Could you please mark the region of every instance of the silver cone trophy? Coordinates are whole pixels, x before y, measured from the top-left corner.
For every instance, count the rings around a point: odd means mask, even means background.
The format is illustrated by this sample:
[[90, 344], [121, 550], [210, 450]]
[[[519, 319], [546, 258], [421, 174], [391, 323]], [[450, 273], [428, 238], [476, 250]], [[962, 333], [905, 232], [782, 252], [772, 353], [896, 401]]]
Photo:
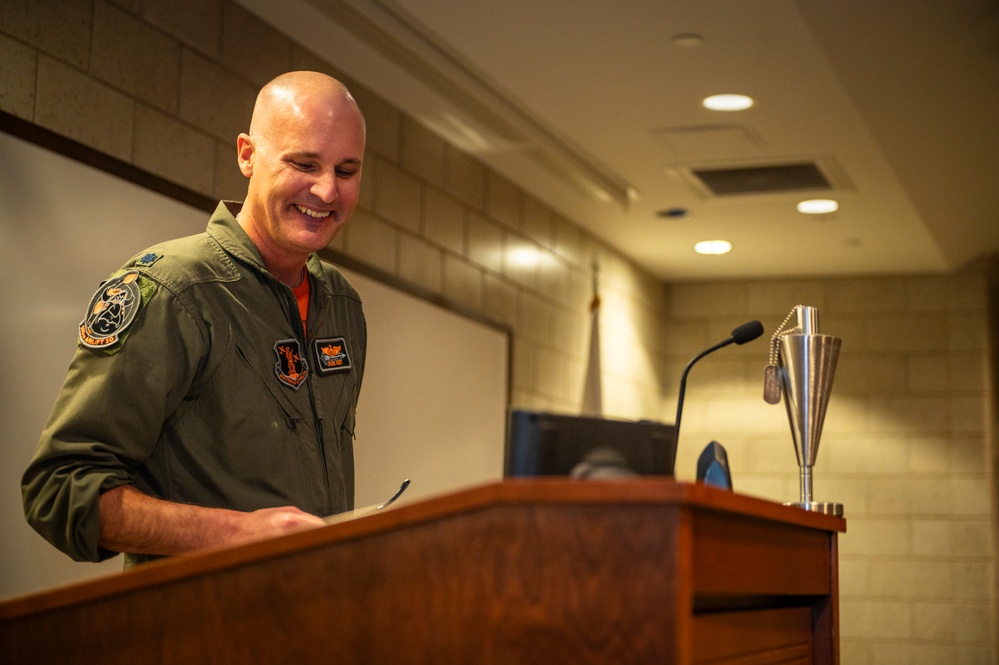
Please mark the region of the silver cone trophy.
[[813, 308], [800, 305], [797, 309], [798, 327], [779, 338], [779, 352], [781, 387], [792, 432], [800, 473], [800, 502], [794, 505], [817, 512], [842, 515], [842, 504], [814, 503], [812, 495], [812, 471], [815, 464], [842, 340], [833, 336], [818, 334], [818, 312]]

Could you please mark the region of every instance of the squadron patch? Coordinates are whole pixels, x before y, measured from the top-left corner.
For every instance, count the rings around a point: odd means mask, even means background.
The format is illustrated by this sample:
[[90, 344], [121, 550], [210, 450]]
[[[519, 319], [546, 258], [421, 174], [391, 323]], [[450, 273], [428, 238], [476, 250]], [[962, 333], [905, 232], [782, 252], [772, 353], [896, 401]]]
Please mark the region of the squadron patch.
[[351, 363], [344, 337], [337, 338], [317, 339], [313, 344], [316, 360], [316, 367], [320, 374], [326, 374], [336, 372], [351, 370]]
[[142, 302], [142, 296], [138, 282], [139, 272], [132, 270], [116, 276], [103, 283], [92, 298], [85, 319], [80, 323], [79, 334], [81, 343], [88, 348], [101, 349], [113, 345], [121, 339], [123, 334], [134, 320]]
[[302, 356], [299, 341], [295, 339], [288, 339], [276, 342], [273, 349], [277, 358], [275, 365], [275, 372], [279, 380], [284, 384], [297, 391], [308, 375], [308, 364]]

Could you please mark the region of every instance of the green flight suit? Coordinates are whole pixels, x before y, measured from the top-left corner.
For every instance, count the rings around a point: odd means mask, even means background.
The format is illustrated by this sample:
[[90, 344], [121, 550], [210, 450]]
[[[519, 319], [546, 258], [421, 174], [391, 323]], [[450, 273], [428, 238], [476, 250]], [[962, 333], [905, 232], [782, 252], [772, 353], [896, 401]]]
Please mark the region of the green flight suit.
[[[22, 483], [25, 517], [40, 534], [76, 560], [98, 561], [116, 554], [98, 547], [99, 525], [98, 494], [129, 482], [148, 494], [171, 501], [247, 511], [290, 504], [321, 517], [354, 508], [353, 427], [366, 353], [366, 330], [360, 297], [337, 270], [312, 254], [307, 263], [311, 292], [305, 338], [294, 293], [265, 270], [259, 253], [233, 216], [241, 204], [219, 203], [205, 233], [160, 244], [134, 257], [103, 290], [106, 302], [93, 301], [81, 328], [81, 342]], [[99, 313], [115, 319], [104, 327], [87, 323]], [[101, 338], [101, 329], [116, 333]]]

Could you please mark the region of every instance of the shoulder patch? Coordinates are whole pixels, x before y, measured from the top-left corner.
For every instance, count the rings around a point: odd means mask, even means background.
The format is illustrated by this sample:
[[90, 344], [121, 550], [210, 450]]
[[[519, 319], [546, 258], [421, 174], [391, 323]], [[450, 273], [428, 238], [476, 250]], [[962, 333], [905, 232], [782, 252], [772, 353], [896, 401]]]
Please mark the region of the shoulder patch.
[[79, 328], [80, 343], [89, 348], [98, 349], [109, 347], [119, 341], [134, 319], [142, 303], [142, 294], [138, 281], [139, 271], [131, 270], [113, 277], [101, 285], [91, 300], [87, 313]]

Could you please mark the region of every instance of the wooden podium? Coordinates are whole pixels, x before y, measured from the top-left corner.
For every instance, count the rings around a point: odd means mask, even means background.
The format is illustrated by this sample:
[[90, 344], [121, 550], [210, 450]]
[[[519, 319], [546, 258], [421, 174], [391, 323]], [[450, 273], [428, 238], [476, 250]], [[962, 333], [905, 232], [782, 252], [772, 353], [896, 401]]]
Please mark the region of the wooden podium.
[[706, 487], [656, 479], [604, 482], [549, 479], [508, 481], [487, 485], [282, 538], [150, 564], [121, 574], [0, 603], [0, 663], [258, 664], [357, 663], [509, 664], [596, 663], [759, 664], [838, 663], [837, 532], [845, 531], [846, 521]]

